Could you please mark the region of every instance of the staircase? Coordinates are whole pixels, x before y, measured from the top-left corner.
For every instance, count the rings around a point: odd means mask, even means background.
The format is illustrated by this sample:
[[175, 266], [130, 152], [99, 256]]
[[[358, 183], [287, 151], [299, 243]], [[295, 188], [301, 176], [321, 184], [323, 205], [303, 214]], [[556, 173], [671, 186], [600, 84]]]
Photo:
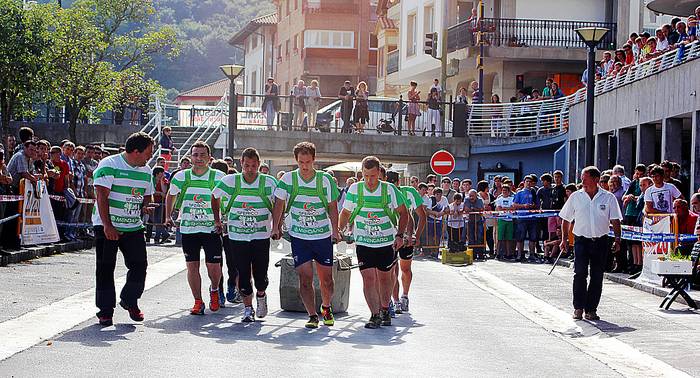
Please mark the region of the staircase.
[[[180, 159], [188, 154], [193, 144], [198, 141], [203, 141], [211, 146], [215, 143], [221, 133], [228, 123], [228, 92], [219, 101], [216, 106], [205, 115], [201, 122], [191, 127], [171, 126], [173, 142], [176, 148], [172, 155], [172, 159], [168, 164], [173, 167], [178, 165]], [[154, 107], [148, 111], [151, 118], [141, 131], [146, 133], [155, 139], [158, 148], [149, 162], [149, 166], [154, 166], [157, 158], [161, 155], [159, 145], [162, 130], [166, 125], [163, 109], [160, 99], [156, 97], [151, 103]]]

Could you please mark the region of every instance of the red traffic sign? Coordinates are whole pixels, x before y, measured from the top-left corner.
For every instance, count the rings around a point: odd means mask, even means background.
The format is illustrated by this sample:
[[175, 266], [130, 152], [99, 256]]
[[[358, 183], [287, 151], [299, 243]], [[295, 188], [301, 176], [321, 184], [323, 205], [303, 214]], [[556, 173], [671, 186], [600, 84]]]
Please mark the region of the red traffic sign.
[[430, 161], [430, 165], [433, 172], [438, 175], [448, 175], [454, 171], [456, 164], [454, 156], [448, 151], [444, 150], [439, 150], [433, 154]]

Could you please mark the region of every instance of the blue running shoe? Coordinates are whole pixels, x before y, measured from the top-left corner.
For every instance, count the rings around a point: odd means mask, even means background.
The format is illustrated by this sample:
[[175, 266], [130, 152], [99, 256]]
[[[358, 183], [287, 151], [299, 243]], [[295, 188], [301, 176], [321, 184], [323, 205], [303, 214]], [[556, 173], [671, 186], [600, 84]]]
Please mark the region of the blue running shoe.
[[391, 301], [390, 299], [388, 313], [391, 318], [395, 318], [396, 316], [395, 306], [392, 299]]
[[236, 287], [232, 285], [228, 285], [227, 289], [227, 293], [225, 297], [228, 302], [233, 303], [236, 297], [237, 293]]

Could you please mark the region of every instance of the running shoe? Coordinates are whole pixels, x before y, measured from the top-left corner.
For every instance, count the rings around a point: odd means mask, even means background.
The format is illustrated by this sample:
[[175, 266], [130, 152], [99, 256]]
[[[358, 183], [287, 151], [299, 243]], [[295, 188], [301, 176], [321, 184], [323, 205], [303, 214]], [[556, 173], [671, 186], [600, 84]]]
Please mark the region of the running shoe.
[[268, 314], [267, 298], [266, 294], [262, 296], [258, 296], [256, 293], [257, 310], [257, 314], [258, 318], [263, 318]]
[[195, 303], [193, 307], [190, 311], [191, 316], [192, 315], [202, 315], [204, 314], [205, 306], [204, 302], [200, 299], [196, 300], [195, 299]]
[[392, 323], [391, 317], [389, 313], [388, 309], [381, 309], [380, 312], [379, 316], [381, 321], [381, 326], [390, 326]]
[[220, 285], [218, 290], [219, 292], [219, 307], [221, 308], [225, 308], [226, 298], [222, 286]]
[[210, 309], [213, 313], [219, 310], [220, 304], [219, 297], [219, 293], [218, 289], [212, 291], [210, 288]]
[[234, 299], [235, 301], [237, 291], [235, 286], [233, 285], [228, 285], [227, 289], [226, 300], [231, 303], [234, 303]]
[[308, 321], [306, 322], [305, 327], [306, 328], [310, 329], [314, 329], [318, 328], [319, 324], [319, 317], [316, 315], [312, 315], [314, 316], [310, 316]]
[[396, 309], [393, 300], [390, 300], [389, 305], [388, 312], [391, 318], [395, 318], [396, 316]]
[[381, 327], [381, 323], [382, 323], [380, 316], [377, 314], [372, 314], [369, 320], [365, 325], [365, 328], [372, 329], [377, 329]]
[[233, 302], [233, 303], [238, 304], [242, 303], [243, 302], [242, 297], [240, 293], [240, 291], [236, 290], [235, 295]]
[[409, 310], [409, 300], [408, 296], [405, 296], [405, 295], [400, 298], [400, 306], [403, 312], [408, 312]]
[[140, 322], [144, 320], [144, 315], [142, 311], [137, 307], [139, 306], [128, 306], [122, 299], [119, 303], [122, 308], [128, 311], [130, 318], [134, 321]]
[[242, 322], [247, 323], [251, 323], [255, 321], [255, 312], [252, 307], [245, 307], [244, 310], [244, 314], [242, 320]]
[[99, 325], [106, 327], [114, 325], [113, 324], [113, 318], [110, 316], [100, 316], [98, 317]]
[[320, 312], [323, 319], [323, 321], [324, 325], [329, 326], [333, 326], [334, 324], [334, 316], [332, 312], [332, 308], [330, 306], [328, 307], [321, 306]]
[[591, 321], [595, 321], [600, 320], [600, 317], [598, 316], [596, 311], [595, 310], [593, 311], [586, 312], [584, 318], [587, 320]]

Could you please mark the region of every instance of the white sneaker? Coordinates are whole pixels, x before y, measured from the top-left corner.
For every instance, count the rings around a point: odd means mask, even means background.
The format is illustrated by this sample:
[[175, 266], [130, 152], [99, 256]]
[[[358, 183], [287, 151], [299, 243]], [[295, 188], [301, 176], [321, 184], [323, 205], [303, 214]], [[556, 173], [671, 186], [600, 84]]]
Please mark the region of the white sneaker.
[[267, 299], [266, 293], [265, 295], [261, 297], [256, 294], [257, 310], [258, 318], [264, 318], [267, 314], [268, 312]]
[[248, 323], [254, 322], [255, 312], [252, 307], [245, 307], [244, 310], [244, 314], [241, 322]]
[[408, 312], [409, 310], [409, 298], [406, 296], [402, 296], [400, 299], [400, 306], [403, 312]]

